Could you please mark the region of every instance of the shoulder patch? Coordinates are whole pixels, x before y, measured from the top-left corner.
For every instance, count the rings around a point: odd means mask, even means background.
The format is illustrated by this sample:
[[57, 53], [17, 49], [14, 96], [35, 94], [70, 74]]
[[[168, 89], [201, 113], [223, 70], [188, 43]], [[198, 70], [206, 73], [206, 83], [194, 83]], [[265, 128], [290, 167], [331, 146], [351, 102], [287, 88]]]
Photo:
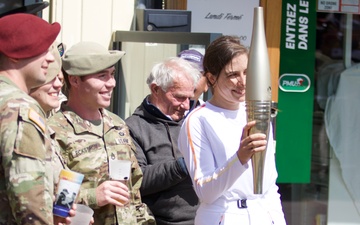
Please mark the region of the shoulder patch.
[[45, 121], [43, 117], [39, 115], [36, 111], [30, 108], [28, 116], [30, 120], [34, 122], [36, 124], [41, 128], [44, 133], [45, 131]]

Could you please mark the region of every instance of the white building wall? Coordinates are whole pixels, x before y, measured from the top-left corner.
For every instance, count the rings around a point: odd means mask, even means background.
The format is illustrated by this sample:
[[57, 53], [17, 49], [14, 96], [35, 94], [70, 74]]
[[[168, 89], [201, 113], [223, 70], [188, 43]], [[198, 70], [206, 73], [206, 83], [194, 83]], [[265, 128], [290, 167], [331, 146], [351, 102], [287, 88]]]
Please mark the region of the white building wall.
[[134, 0], [54, 0], [50, 0], [50, 6], [43, 11], [43, 18], [51, 22], [59, 22], [62, 28], [57, 40], [64, 43], [68, 48], [81, 41], [94, 41], [108, 48], [111, 46], [111, 38], [114, 31], [119, 30], [131, 31], [134, 12]]

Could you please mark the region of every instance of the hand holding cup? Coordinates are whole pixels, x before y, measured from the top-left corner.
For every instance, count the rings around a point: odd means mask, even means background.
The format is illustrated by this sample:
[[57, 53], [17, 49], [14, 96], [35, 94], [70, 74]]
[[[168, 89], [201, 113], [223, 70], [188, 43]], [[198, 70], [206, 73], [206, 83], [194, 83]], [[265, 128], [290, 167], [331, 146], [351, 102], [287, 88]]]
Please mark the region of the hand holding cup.
[[99, 206], [110, 204], [115, 205], [121, 207], [129, 203], [130, 197], [129, 191], [127, 185], [127, 181], [130, 177], [131, 169], [131, 161], [127, 160], [119, 160], [111, 159], [109, 162], [109, 174], [110, 180], [103, 183], [97, 187], [96, 191], [97, 201]]

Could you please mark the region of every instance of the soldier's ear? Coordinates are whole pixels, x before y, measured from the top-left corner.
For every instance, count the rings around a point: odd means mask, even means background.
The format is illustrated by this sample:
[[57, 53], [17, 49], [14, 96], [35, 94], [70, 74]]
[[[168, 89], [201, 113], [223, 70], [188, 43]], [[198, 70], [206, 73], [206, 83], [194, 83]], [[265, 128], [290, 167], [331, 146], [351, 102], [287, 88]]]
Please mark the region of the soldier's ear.
[[71, 86], [78, 86], [80, 79], [80, 77], [78, 76], [69, 75], [68, 78], [69, 82]]

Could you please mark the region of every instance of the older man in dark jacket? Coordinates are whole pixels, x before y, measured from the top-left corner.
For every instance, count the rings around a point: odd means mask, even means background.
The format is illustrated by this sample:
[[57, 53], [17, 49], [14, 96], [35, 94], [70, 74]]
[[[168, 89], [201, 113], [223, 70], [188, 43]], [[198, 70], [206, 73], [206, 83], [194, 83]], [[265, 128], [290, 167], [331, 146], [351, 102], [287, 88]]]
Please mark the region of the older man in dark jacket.
[[160, 63], [156, 64], [153, 68], [151, 73], [147, 79], [147, 83], [150, 89], [151, 94], [146, 97], [142, 103], [126, 121], [137, 148], [136, 156], [143, 173], [143, 182], [140, 191], [144, 202], [149, 206], [155, 217], [157, 225], [193, 225], [196, 211], [198, 206], [198, 199], [195, 193], [182, 156], [178, 148], [177, 142], [178, 136], [183, 120], [185, 112], [190, 108], [190, 99], [194, 94], [194, 89], [199, 76], [199, 71], [193, 67], [192, 63], [180, 58], [175, 57], [167, 59]]

